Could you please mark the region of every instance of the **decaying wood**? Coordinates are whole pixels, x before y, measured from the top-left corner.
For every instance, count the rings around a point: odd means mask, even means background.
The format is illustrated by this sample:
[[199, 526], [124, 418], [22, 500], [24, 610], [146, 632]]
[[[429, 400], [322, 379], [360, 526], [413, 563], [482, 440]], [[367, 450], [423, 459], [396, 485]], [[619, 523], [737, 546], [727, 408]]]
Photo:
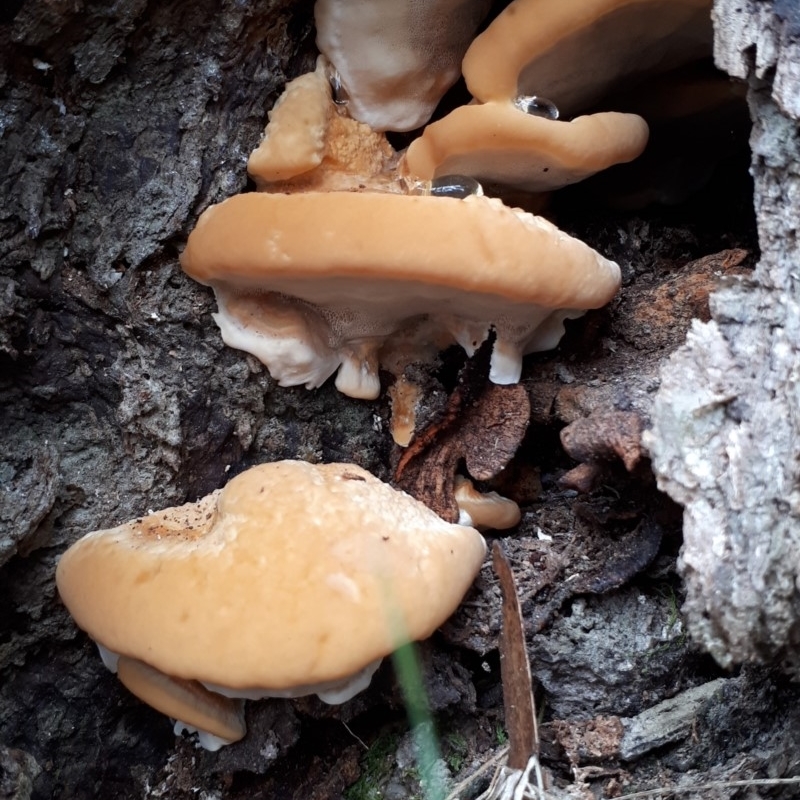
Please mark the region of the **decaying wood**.
[[800, 424], [798, 386], [800, 371], [800, 322], [797, 221], [800, 216], [800, 178], [795, 167], [800, 159], [800, 46], [797, 35], [800, 31], [796, 3], [755, 0], [716, 0], [716, 62], [733, 75], [748, 80], [753, 129], [751, 140], [761, 258], [751, 279], [732, 280], [710, 298], [711, 320], [693, 324], [685, 345], [674, 354], [663, 372], [647, 441], [661, 488], [684, 506], [684, 545], [680, 562], [687, 587], [686, 612], [691, 633], [724, 665], [755, 659], [784, 659], [790, 671], [800, 675], [800, 592], [796, 589], [800, 571]]
[[511, 566], [500, 544], [496, 541], [492, 547], [492, 564], [500, 585], [502, 600], [502, 629], [500, 637], [500, 651], [505, 720], [509, 741], [509, 750], [507, 764], [511, 769], [524, 770], [531, 756], [539, 754], [539, 741], [531, 675], [521, 609]]
[[559, 432], [562, 445], [569, 455], [582, 463], [561, 477], [560, 485], [587, 494], [602, 482], [605, 464], [619, 460], [629, 472], [638, 465], [643, 455], [641, 437], [644, 424], [639, 413], [612, 410], [594, 411], [587, 417], [573, 421]]
[[440, 417], [416, 435], [400, 457], [394, 475], [394, 484], [425, 504], [447, 521], [456, 522], [459, 518], [459, 510], [454, 493], [454, 482], [459, 465], [463, 462], [468, 475], [477, 480], [486, 481], [496, 476], [513, 458], [526, 432], [530, 416], [530, 406], [526, 390], [520, 384], [500, 386], [488, 382], [489, 359], [493, 337], [489, 338], [464, 366], [457, 385], [451, 394]]
[[560, 438], [566, 452], [573, 458], [580, 461], [606, 461], [619, 458], [629, 472], [640, 462], [642, 454], [641, 445], [641, 435], [643, 424], [641, 417], [634, 412], [613, 411], [604, 413], [597, 413], [571, 423], [561, 431]]

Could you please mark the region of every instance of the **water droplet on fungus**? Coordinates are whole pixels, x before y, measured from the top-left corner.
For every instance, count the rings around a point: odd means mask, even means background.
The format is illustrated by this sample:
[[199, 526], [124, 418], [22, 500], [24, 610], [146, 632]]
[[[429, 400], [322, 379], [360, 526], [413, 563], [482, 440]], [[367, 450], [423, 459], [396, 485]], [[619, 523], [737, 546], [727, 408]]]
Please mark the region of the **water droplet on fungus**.
[[514, 101], [514, 106], [528, 115], [542, 117], [553, 120], [559, 119], [559, 111], [556, 105], [548, 99], [543, 97], [534, 95], [535, 96], [519, 96]]

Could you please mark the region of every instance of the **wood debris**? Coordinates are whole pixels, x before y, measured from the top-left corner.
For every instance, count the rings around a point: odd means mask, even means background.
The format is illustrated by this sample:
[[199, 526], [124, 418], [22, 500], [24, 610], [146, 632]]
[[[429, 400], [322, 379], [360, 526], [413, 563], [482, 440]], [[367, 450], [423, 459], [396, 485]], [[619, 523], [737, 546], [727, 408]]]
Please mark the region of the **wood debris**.
[[500, 543], [495, 541], [492, 548], [492, 564], [499, 581], [502, 598], [502, 628], [500, 638], [501, 671], [505, 713], [506, 728], [509, 739], [508, 767], [521, 770], [525, 768], [531, 756], [539, 752], [539, 741], [532, 689], [532, 680], [527, 652], [522, 614], [512, 570]]
[[582, 463], [562, 476], [560, 484], [586, 494], [601, 482], [604, 471], [604, 464], [620, 460], [628, 472], [633, 471], [642, 459], [644, 454], [641, 442], [642, 431], [644, 426], [642, 418], [635, 412], [625, 412], [613, 410], [595, 411], [585, 418], [576, 420], [568, 425], [561, 431], [560, 438], [565, 451], [573, 458]]
[[488, 383], [488, 372], [492, 336], [466, 364], [441, 416], [413, 438], [399, 459], [394, 476], [393, 484], [424, 503], [448, 522], [458, 522], [459, 511], [454, 492], [455, 476], [462, 464], [469, 476], [478, 481], [486, 481], [497, 475], [513, 458], [527, 430], [530, 414], [530, 405], [526, 391], [520, 384], [500, 385]]
[[506, 728], [509, 742], [507, 764], [497, 769], [489, 789], [481, 796], [481, 800], [513, 800], [525, 798], [544, 798], [550, 783], [549, 775], [539, 763], [539, 739], [532, 685], [522, 614], [514, 577], [510, 564], [499, 542], [495, 541], [492, 548], [492, 564], [500, 585], [502, 600], [502, 629], [500, 639], [501, 670]]

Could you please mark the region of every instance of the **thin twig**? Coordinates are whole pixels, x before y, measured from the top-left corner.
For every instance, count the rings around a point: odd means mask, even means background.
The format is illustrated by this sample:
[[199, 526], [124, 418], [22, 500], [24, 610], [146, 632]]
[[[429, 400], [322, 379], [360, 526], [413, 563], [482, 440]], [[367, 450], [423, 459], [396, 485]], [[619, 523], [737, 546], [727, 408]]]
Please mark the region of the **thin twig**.
[[492, 564], [500, 586], [502, 601], [502, 625], [499, 644], [505, 722], [509, 740], [508, 767], [522, 772], [526, 769], [532, 756], [539, 756], [539, 740], [535, 706], [532, 689], [532, 679], [525, 638], [524, 624], [514, 575], [507, 557], [499, 541], [494, 541], [492, 549]]
[[341, 723], [352, 737], [361, 744], [365, 751], [369, 751], [369, 748], [365, 742], [357, 735], [351, 729], [344, 720], [340, 720]]

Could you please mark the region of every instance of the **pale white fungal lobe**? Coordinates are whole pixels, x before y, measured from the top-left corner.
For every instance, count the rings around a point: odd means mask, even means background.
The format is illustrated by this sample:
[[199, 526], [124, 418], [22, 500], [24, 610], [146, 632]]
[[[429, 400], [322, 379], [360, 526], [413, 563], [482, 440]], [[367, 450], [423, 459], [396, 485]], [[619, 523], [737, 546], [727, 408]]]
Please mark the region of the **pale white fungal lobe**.
[[352, 116], [378, 130], [408, 131], [425, 124], [445, 92], [460, 76], [462, 59], [490, 5], [489, 0], [318, 0], [315, 7], [318, 47], [334, 66], [347, 96], [347, 109]]

